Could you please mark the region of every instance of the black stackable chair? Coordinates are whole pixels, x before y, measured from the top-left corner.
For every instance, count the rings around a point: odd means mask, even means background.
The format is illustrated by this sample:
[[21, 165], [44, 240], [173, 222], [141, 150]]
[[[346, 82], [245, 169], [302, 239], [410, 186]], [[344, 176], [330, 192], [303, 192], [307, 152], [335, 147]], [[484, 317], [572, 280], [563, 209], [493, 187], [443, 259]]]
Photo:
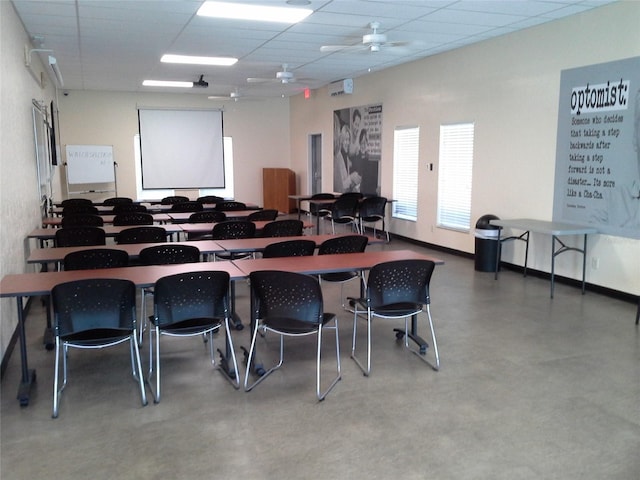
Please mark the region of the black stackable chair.
[[195, 201], [188, 201], [182, 202], [175, 203], [171, 205], [170, 212], [198, 212], [203, 211], [204, 208], [202, 203]]
[[[338, 320], [336, 315], [324, 312], [322, 292], [319, 283], [315, 277], [297, 273], [282, 271], [257, 271], [250, 274], [252, 329], [251, 345], [248, 356], [244, 384], [245, 391], [249, 391], [282, 366], [284, 359], [284, 337], [298, 337], [312, 335], [317, 335], [316, 360], [316, 397], [322, 401], [341, 378], [338, 330]], [[280, 335], [279, 360], [255, 381], [249, 385], [249, 378], [252, 362], [256, 353], [258, 340], [261, 336], [259, 332], [265, 333], [270, 332]], [[325, 329], [334, 330], [336, 346], [336, 360], [337, 372], [327, 389], [321, 390], [321, 360], [322, 334]]]
[[108, 206], [113, 206], [120, 205], [133, 204], [133, 199], [128, 197], [112, 197], [108, 198], [103, 201], [103, 205]]
[[314, 255], [315, 249], [315, 242], [311, 240], [296, 239], [294, 240], [290, 240], [273, 243], [266, 246], [262, 253], [262, 258], [292, 257], [297, 256], [310, 256]]
[[381, 221], [381, 230], [386, 236], [387, 244], [389, 241], [389, 234], [385, 226], [386, 208], [387, 200], [385, 197], [377, 196], [372, 197], [365, 197], [360, 203], [357, 215], [359, 225], [359, 229], [362, 234], [365, 234], [367, 225], [372, 225], [374, 237], [376, 236], [376, 225]]
[[185, 196], [175, 195], [173, 196], [167, 196], [161, 199], [161, 204], [164, 205], [172, 205], [178, 203], [186, 202], [189, 201], [189, 198]]
[[65, 216], [79, 214], [94, 214], [96, 215], [100, 213], [97, 207], [91, 204], [86, 204], [71, 204], [63, 207], [62, 214], [63, 218]]
[[[225, 213], [221, 211], [211, 210], [205, 210], [207, 211], [194, 212], [189, 216], [188, 223], [217, 223], [226, 221], [227, 217]], [[196, 240], [211, 239], [211, 233], [201, 234], [203, 233], [187, 233], [187, 240]]]
[[[382, 263], [374, 266], [369, 273], [364, 297], [348, 299], [354, 311], [352, 350], [351, 357], [367, 377], [371, 372], [371, 335], [372, 323], [375, 318], [392, 320], [397, 319], [404, 319], [404, 329], [394, 328], [398, 340], [404, 339], [404, 346], [435, 370], [439, 370], [440, 362], [435, 332], [431, 316], [429, 286], [435, 263], [427, 260], [403, 260]], [[426, 343], [416, 335], [410, 323], [415, 324], [417, 317], [424, 309], [426, 311], [435, 359], [432, 365], [426, 358]], [[361, 317], [367, 321], [367, 353], [366, 368], [356, 357], [357, 322]], [[419, 350], [409, 347], [409, 339], [421, 345]]]
[[86, 226], [87, 227], [80, 226], [78, 227], [58, 228], [55, 233], [55, 246], [60, 247], [100, 245], [106, 245], [106, 235], [104, 230], [100, 227]]
[[63, 216], [61, 220], [61, 228], [84, 226], [102, 227], [104, 224], [103, 218], [99, 215], [91, 213], [77, 213], [73, 214], [68, 214]]
[[221, 211], [232, 211], [245, 210], [247, 209], [246, 204], [242, 202], [232, 201], [223, 201], [217, 203], [215, 209]]
[[[363, 235], [346, 235], [327, 239], [318, 247], [318, 255], [354, 253], [364, 252], [368, 243], [368, 238]], [[356, 271], [349, 271], [347, 272], [336, 272], [323, 274], [319, 276], [320, 281], [332, 282], [341, 284], [341, 300], [343, 309], [345, 309], [344, 283], [358, 278], [364, 281], [363, 274]]]
[[[132, 373], [139, 385], [142, 405], [146, 405], [147, 401], [136, 335], [136, 301], [135, 284], [129, 280], [117, 279], [84, 279], [56, 285], [51, 292], [54, 316], [55, 354], [53, 404], [52, 417], [58, 418], [60, 396], [67, 384], [68, 348], [99, 349], [114, 346], [128, 341]], [[60, 387], [60, 362], [62, 362], [62, 384]]]
[[76, 206], [78, 205], [93, 206], [93, 204], [92, 200], [84, 198], [70, 198], [63, 200], [60, 204], [60, 206], [64, 208], [68, 206]]
[[129, 263], [129, 256], [127, 252], [122, 250], [107, 248], [94, 248], [68, 253], [63, 260], [63, 267], [65, 271], [74, 270], [82, 270], [111, 268], [126, 267]]
[[247, 221], [275, 221], [278, 216], [278, 210], [274, 209], [261, 209], [251, 213], [247, 217]]
[[149, 381], [150, 387], [155, 364], [156, 385], [153, 393], [155, 402], [159, 402], [161, 396], [160, 337], [164, 335], [178, 337], [207, 335], [211, 358], [211, 362], [215, 365], [214, 340], [213, 333], [223, 328], [227, 344], [227, 351], [231, 359], [230, 366], [226, 354], [219, 369], [235, 388], [239, 388], [240, 382], [237, 364], [229, 325], [230, 317], [230, 278], [228, 273], [223, 271], [200, 271], [167, 276], [158, 280], [154, 286], [154, 313], [150, 320], [153, 325], [149, 346]]
[[343, 194], [332, 203], [330, 207], [328, 216], [331, 221], [333, 234], [336, 234], [335, 227], [336, 224], [351, 225], [353, 231], [360, 232], [356, 219], [359, 202], [359, 199], [357, 195], [351, 195]]
[[141, 212], [125, 212], [123, 213], [119, 213], [114, 216], [113, 222], [113, 226], [143, 225], [153, 225], [154, 221], [153, 215], [149, 213]]
[[303, 232], [303, 223], [301, 220], [291, 219], [286, 219], [284, 220], [277, 220], [265, 224], [260, 234], [261, 237], [278, 237], [301, 236]]
[[139, 227], [134, 227], [122, 230], [116, 237], [116, 243], [121, 244], [150, 243], [155, 243], [166, 242], [167, 238], [167, 234], [165, 228], [154, 226], [141, 226]]
[[[195, 263], [199, 262], [201, 257], [199, 249], [195, 246], [178, 244], [166, 244], [150, 246], [141, 250], [139, 254], [139, 263], [143, 265], [165, 265], [191, 263]], [[142, 344], [143, 336], [147, 323], [146, 307], [147, 297], [154, 294], [153, 288], [142, 288], [141, 311], [141, 320], [139, 324], [140, 329], [139, 334], [139, 343]]]
[[115, 215], [123, 213], [129, 213], [133, 212], [144, 213], [148, 212], [148, 208], [144, 205], [132, 203], [121, 203], [119, 204], [115, 204], [112, 211]]
[[201, 196], [197, 198], [197, 201], [203, 204], [216, 204], [225, 200], [223, 199], [225, 198], [213, 195], [204, 195], [206, 196]]
[[[211, 234], [211, 239], [216, 240], [238, 239], [245, 238], [251, 238], [255, 236], [256, 228], [255, 224], [252, 222], [241, 220], [227, 220], [227, 221], [216, 223], [213, 228]], [[251, 256], [251, 254], [221, 253], [216, 253], [214, 257], [226, 260], [244, 258]]]

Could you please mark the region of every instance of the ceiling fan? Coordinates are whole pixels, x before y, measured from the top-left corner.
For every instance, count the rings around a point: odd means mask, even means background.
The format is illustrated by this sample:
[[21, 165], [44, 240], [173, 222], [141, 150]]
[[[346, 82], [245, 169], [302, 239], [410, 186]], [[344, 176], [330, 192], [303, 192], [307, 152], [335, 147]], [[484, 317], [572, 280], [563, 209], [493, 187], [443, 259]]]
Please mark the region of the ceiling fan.
[[254, 100], [259, 99], [259, 97], [247, 95], [243, 93], [237, 88], [228, 94], [212, 95], [208, 96], [208, 99], [213, 100], [231, 100], [236, 101], [249, 99]]
[[363, 35], [361, 44], [352, 45], [327, 45], [319, 47], [321, 52], [358, 51], [365, 51], [378, 52], [382, 49], [394, 47], [407, 46], [410, 42], [403, 41], [389, 42], [388, 43], [386, 34], [378, 33], [378, 29], [380, 28], [380, 22], [374, 21], [369, 24], [372, 31], [371, 33]]
[[288, 70], [288, 64], [282, 64], [282, 70], [277, 72], [274, 78], [254, 78], [250, 77], [246, 79], [248, 83], [266, 83], [270, 82], [275, 83], [288, 84], [307, 80], [309, 79], [299, 79], [295, 77], [294, 73]]

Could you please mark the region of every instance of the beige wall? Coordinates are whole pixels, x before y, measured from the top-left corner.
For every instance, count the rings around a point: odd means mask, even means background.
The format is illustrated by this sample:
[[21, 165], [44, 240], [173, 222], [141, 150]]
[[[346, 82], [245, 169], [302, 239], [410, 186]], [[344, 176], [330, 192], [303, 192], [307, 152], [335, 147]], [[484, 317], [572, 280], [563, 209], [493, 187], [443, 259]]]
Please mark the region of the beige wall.
[[[262, 203], [262, 167], [290, 167], [297, 172], [300, 193], [307, 193], [308, 135], [322, 133], [324, 190], [332, 190], [332, 110], [379, 102], [383, 103], [383, 129], [382, 194], [392, 197], [392, 143], [394, 127], [414, 124], [421, 128], [419, 222], [391, 221], [392, 231], [411, 238], [467, 252], [474, 252], [473, 233], [459, 233], [435, 227], [435, 215], [439, 124], [472, 120], [476, 127], [472, 219], [489, 212], [504, 218], [527, 217], [550, 219], [552, 210], [559, 82], [560, 70], [640, 55], [640, 2], [624, 1], [583, 14], [422, 60], [411, 64], [355, 79], [354, 95], [330, 98], [325, 89], [312, 92], [312, 98], [275, 99], [267, 101], [213, 102], [203, 96], [186, 94], [164, 95], [109, 92], [75, 91], [59, 98], [62, 144], [112, 144], [118, 167], [119, 195], [135, 196], [135, 167], [133, 163], [133, 137], [137, 131], [136, 106], [212, 108], [224, 106], [224, 134], [233, 137], [234, 155], [235, 197], [249, 202]], [[1, 274], [25, 272], [25, 235], [38, 224], [37, 189], [31, 119], [31, 98], [51, 100], [52, 90], [41, 90], [24, 66], [23, 46], [27, 39], [9, 1], [0, 2], [0, 69], [0, 171], [1, 177], [0, 206]], [[589, 257], [600, 258], [599, 270], [588, 268], [587, 282], [640, 295], [639, 271], [640, 241], [598, 235], [590, 237]], [[15, 300], [3, 298], [1, 308], [0, 352], [2, 356], [16, 324]], [[550, 270], [550, 239], [534, 235], [529, 266], [545, 271]], [[569, 253], [558, 257], [557, 273], [579, 279], [580, 257]], [[521, 263], [523, 255], [519, 245], [505, 247], [505, 259]], [[64, 186], [63, 169], [59, 169], [53, 198], [62, 198]], [[426, 168], [430, 162], [437, 167], [431, 172]]]
[[[413, 125], [420, 127], [419, 209], [417, 222], [392, 219], [391, 230], [404, 236], [466, 252], [473, 252], [475, 247], [473, 232], [464, 233], [438, 228], [436, 222], [439, 128], [442, 123], [475, 122], [474, 164], [472, 192], [472, 230], [477, 218], [489, 212], [505, 219], [525, 217], [550, 220], [552, 215], [559, 89], [561, 70], [640, 55], [640, 2], [622, 2], [586, 13], [369, 75], [354, 80], [354, 94], [330, 98], [325, 89], [313, 93], [312, 99], [293, 98], [291, 115], [292, 167], [303, 180], [307, 177], [307, 136], [316, 133], [323, 134], [323, 190], [332, 191], [332, 110], [354, 106], [383, 103], [382, 173], [381, 190], [383, 195], [393, 198], [392, 181], [393, 131], [395, 127]], [[640, 240], [594, 235], [589, 238], [587, 282], [635, 294], [640, 294]], [[550, 241], [548, 237], [533, 235], [528, 266], [550, 272]], [[582, 256], [567, 252], [557, 258], [556, 273], [573, 278], [581, 278]], [[504, 259], [522, 265], [524, 255], [522, 242], [511, 242], [504, 247]], [[600, 258], [598, 270], [591, 269], [591, 256]], [[308, 193], [306, 180], [300, 193]], [[428, 168], [429, 163], [436, 165], [432, 172]]]
[[[134, 137], [138, 132], [137, 107], [167, 108], [222, 108], [224, 135], [233, 138], [234, 164], [234, 189], [236, 199], [262, 205], [262, 167], [289, 167], [289, 100], [280, 98], [260, 101], [217, 102], [208, 100], [206, 95], [135, 93], [92, 91], [69, 91], [68, 96], [61, 96], [59, 102], [62, 145], [84, 144], [93, 145], [112, 145], [117, 166], [118, 195], [137, 198], [136, 183], [136, 166], [134, 160]], [[60, 189], [53, 194], [56, 199], [66, 197], [66, 184], [64, 168], [60, 168], [59, 175], [61, 182]]]
[[[38, 200], [39, 192], [36, 167], [32, 107], [32, 98], [49, 105], [53, 94], [51, 84], [42, 89], [25, 66], [24, 46], [29, 41], [10, 2], [0, 0], [0, 274], [3, 278], [7, 273], [24, 273], [27, 248], [25, 240], [27, 232], [38, 226], [40, 213]], [[17, 323], [16, 299], [0, 299], [0, 357], [3, 356]], [[32, 69], [38, 78], [44, 69], [36, 54], [32, 54]]]

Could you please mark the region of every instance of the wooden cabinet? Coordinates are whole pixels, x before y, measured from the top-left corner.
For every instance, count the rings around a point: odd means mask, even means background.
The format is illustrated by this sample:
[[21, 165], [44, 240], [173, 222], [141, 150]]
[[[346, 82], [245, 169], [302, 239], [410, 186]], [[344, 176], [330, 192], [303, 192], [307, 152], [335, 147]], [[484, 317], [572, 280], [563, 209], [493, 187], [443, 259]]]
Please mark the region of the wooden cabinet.
[[266, 209], [276, 209], [281, 212], [286, 213], [291, 213], [295, 212], [296, 206], [296, 201], [288, 198], [288, 195], [292, 195], [296, 194], [296, 183], [295, 172], [289, 169], [283, 168], [263, 168], [263, 207]]

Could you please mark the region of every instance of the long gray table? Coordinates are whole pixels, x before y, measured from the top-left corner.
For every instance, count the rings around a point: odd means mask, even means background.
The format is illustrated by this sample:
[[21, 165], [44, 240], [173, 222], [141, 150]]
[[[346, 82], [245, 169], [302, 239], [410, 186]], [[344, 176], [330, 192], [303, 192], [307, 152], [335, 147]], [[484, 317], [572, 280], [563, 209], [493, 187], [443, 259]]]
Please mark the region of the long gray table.
[[[526, 247], [525, 251], [524, 274], [526, 276], [527, 263], [528, 259], [529, 237], [530, 232], [542, 234], [551, 236], [552, 240], [551, 251], [551, 276], [550, 297], [553, 298], [554, 291], [555, 257], [567, 251], [576, 251], [583, 254], [582, 277], [582, 293], [585, 294], [585, 283], [587, 240], [587, 235], [598, 233], [596, 228], [586, 225], [531, 219], [524, 218], [522, 219], [500, 220], [490, 220], [490, 224], [500, 227], [507, 228], [511, 228], [524, 231], [522, 235], [501, 239], [501, 229], [498, 230], [498, 253], [496, 259], [495, 279], [497, 279], [501, 254], [502, 241], [513, 240], [520, 240], [525, 241]], [[575, 235], [583, 235], [583, 247], [579, 248], [566, 245], [559, 237], [564, 236], [572, 236]]]

